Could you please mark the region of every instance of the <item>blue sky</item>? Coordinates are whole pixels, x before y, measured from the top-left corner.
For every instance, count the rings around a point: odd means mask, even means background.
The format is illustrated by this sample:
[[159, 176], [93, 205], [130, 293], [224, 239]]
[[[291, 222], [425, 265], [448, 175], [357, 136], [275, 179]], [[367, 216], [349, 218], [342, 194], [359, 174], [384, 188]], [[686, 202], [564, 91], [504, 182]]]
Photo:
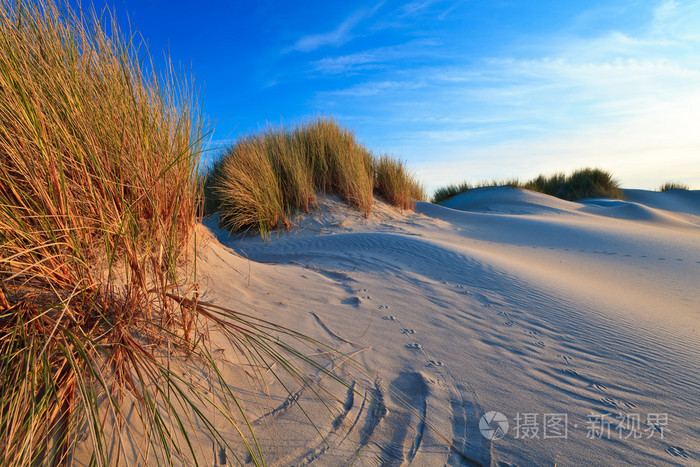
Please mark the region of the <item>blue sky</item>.
[[442, 1], [438, 0], [351, 2], [213, 1], [115, 0], [110, 4], [127, 30], [127, 14], [132, 28], [141, 32], [155, 58], [166, 48], [174, 61], [193, 73], [202, 91], [200, 102], [205, 116], [215, 125], [210, 146], [219, 147], [269, 124], [292, 123], [317, 115], [330, 115], [354, 130], [358, 138], [371, 149], [401, 157], [430, 189], [452, 182], [517, 176], [521, 178], [593, 165], [612, 171], [626, 187], [655, 188], [668, 179], [700, 187], [700, 2], [668, 1]]

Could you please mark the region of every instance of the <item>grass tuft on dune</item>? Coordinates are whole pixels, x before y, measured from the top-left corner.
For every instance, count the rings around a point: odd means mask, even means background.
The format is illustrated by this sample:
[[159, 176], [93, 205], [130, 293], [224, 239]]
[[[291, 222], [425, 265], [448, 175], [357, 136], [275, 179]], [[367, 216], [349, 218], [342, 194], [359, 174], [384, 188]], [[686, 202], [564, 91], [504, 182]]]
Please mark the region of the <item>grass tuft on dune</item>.
[[622, 192], [618, 183], [609, 172], [596, 168], [583, 168], [575, 171], [569, 175], [558, 173], [548, 176], [542, 175], [523, 183], [516, 179], [500, 181], [483, 182], [474, 186], [466, 181], [458, 185], [451, 185], [439, 188], [435, 192], [431, 200], [435, 205], [458, 194], [477, 187], [496, 186], [508, 186], [525, 189], [542, 193], [570, 201], [574, 201], [589, 198], [613, 198], [622, 199]]
[[671, 190], [689, 190], [690, 188], [688, 185], [680, 183], [674, 182], [666, 182], [659, 187], [658, 191], [662, 191], [660, 192]]
[[385, 154], [374, 160], [375, 186], [375, 192], [384, 199], [391, 204], [402, 209], [411, 210], [415, 209], [415, 201], [424, 201], [426, 198], [424, 188], [416, 178], [408, 172], [403, 161], [390, 157]]
[[423, 188], [402, 162], [385, 155], [378, 158], [356, 141], [354, 134], [331, 119], [319, 118], [291, 128], [270, 128], [260, 133], [245, 137], [229, 148], [214, 162], [207, 175], [204, 184], [206, 213], [220, 212], [221, 225], [233, 231], [256, 229], [263, 235], [275, 228], [291, 228], [292, 216], [296, 210], [308, 212], [317, 206], [317, 192], [338, 194], [353, 207], [366, 215], [371, 211], [374, 192], [393, 205], [403, 209], [413, 209], [415, 200], [424, 200], [426, 196]]

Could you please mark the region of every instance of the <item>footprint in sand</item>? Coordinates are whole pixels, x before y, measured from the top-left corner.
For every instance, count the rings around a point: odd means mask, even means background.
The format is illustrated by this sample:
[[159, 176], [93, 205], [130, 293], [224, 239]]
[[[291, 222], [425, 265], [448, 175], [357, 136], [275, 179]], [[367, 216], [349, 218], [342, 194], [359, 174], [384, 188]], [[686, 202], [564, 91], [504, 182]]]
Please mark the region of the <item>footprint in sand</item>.
[[429, 360], [426, 364], [427, 367], [442, 367], [443, 365], [443, 363], [441, 361]]
[[383, 318], [381, 319], [392, 321], [396, 321], [396, 318], [394, 316], [388, 315], [390, 316], [383, 316]]
[[391, 308], [387, 305], [382, 305], [377, 308], [381, 309], [387, 309]]
[[666, 452], [675, 457], [679, 457], [685, 459], [690, 459], [690, 455], [682, 448], [678, 446], [671, 446], [667, 448], [666, 447]]
[[352, 297], [345, 299], [341, 300], [341, 303], [347, 305], [358, 307], [361, 305], [362, 301], [363, 300], [359, 297]]
[[411, 344], [406, 344], [405, 347], [411, 349], [422, 349], [422, 345], [418, 343], [409, 343]]
[[402, 329], [402, 334], [408, 335], [412, 335], [416, 333], [416, 331], [412, 329]]
[[607, 389], [608, 388], [604, 385], [599, 383], [589, 383], [588, 388], [595, 391], [600, 393], [604, 393]]

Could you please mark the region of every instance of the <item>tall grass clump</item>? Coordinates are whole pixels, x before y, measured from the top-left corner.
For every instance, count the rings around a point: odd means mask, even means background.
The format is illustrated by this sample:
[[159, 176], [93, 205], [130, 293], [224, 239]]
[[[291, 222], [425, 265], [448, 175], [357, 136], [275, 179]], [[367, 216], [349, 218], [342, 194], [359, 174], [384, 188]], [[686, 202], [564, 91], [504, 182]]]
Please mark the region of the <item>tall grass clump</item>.
[[560, 175], [556, 175], [551, 177], [557, 181], [551, 184], [557, 188], [553, 195], [564, 200], [574, 201], [589, 198], [613, 198], [622, 199], [622, 192], [617, 181], [612, 176], [609, 172], [595, 168], [578, 169], [571, 174], [559, 185]]
[[567, 177], [565, 173], [557, 173], [548, 176], [540, 175], [522, 185], [522, 188], [546, 194], [555, 197], [558, 191], [567, 181]]
[[375, 183], [375, 190], [377, 194], [391, 204], [405, 210], [412, 210], [415, 206], [415, 201], [425, 201], [426, 197], [424, 188], [416, 178], [410, 174], [402, 161], [382, 154], [374, 163]]
[[658, 191], [679, 190], [689, 190], [690, 188], [688, 185], [680, 183], [674, 182], [666, 182], [659, 187]]
[[331, 119], [319, 118], [291, 128], [270, 128], [260, 133], [241, 138], [237, 143], [225, 150], [219, 159], [215, 161], [206, 176], [204, 187], [206, 210], [208, 214], [219, 212], [221, 224], [234, 232], [254, 228], [263, 234], [279, 227], [289, 228], [292, 224], [291, 218], [296, 210], [308, 212], [317, 206], [317, 193], [334, 193], [346, 200], [353, 207], [366, 215], [371, 211], [374, 191], [399, 208], [411, 209], [415, 200], [424, 200], [424, 189], [406, 169], [402, 162], [383, 156], [377, 158], [356, 140], [354, 134]]
[[[130, 451], [138, 465], [183, 463], [196, 456], [193, 426], [204, 427], [215, 446], [228, 444], [207, 417], [213, 412], [233, 425], [254, 463], [261, 463], [261, 452], [246, 416], [204, 345], [203, 322], [215, 325], [247, 361], [262, 367], [276, 361], [298, 381], [306, 381], [296, 365], [284, 360], [284, 354], [304, 362], [303, 356], [272, 334], [285, 334], [298, 341], [304, 338], [273, 325], [199, 302], [190, 269], [181, 267], [195, 231], [200, 195], [198, 172], [202, 127], [191, 91], [167, 73], [161, 76], [145, 70], [133, 44], [114, 25], [106, 31], [95, 16], [59, 7], [51, 1], [18, 0], [0, 5], [0, 306], [0, 465], [69, 464], [79, 447], [88, 457], [87, 464], [118, 465]], [[202, 391], [179, 373], [170, 356], [187, 355], [212, 374], [209, 384], [220, 389], [219, 399], [202, 397]], [[271, 164], [267, 172], [251, 161], [254, 170], [246, 175], [263, 179], [280, 168]], [[258, 145], [246, 141], [241, 152], [254, 162]]]
[[136, 362], [146, 363], [150, 357], [136, 341], [156, 339], [176, 321], [190, 327], [193, 315], [167, 297], [177, 290], [176, 266], [195, 226], [199, 190], [196, 179], [201, 128], [190, 97], [173, 80], [147, 75], [116, 27], [106, 32], [94, 17], [91, 21], [50, 1], [34, 3], [24, 0], [2, 3], [0, 14], [0, 341], [0, 394], [0, 464], [27, 464], [41, 461], [66, 462], [77, 430], [88, 429], [94, 442], [95, 456], [104, 460], [104, 437], [96, 401], [107, 394], [116, 404], [126, 391], [144, 394], [133, 372]]
[[[294, 142], [293, 150], [300, 151], [307, 163], [306, 168], [313, 176], [315, 190], [337, 194], [343, 198], [353, 207], [367, 215], [371, 210], [373, 199], [374, 178], [373, 171], [373, 157], [369, 150], [359, 143], [352, 132], [331, 119], [318, 118], [305, 124], [298, 125], [292, 132], [292, 138]], [[288, 158], [288, 155], [279, 154], [279, 158]]]

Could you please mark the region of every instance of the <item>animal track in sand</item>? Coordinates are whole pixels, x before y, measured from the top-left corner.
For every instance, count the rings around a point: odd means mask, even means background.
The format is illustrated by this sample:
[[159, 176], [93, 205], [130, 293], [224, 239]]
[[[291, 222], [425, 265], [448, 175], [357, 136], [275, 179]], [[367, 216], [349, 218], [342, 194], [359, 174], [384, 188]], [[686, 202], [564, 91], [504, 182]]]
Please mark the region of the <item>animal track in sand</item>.
[[396, 318], [394, 316], [388, 315], [390, 316], [383, 316], [383, 318], [381, 319], [391, 321], [396, 321]]
[[616, 255], [618, 254], [616, 252], [600, 251], [595, 251], [592, 253], [597, 254], [605, 255], [609, 256]]
[[608, 388], [604, 385], [599, 383], [589, 383], [588, 388], [600, 393], [604, 393], [607, 389]]
[[402, 334], [409, 335], [409, 334], [412, 335], [416, 333], [416, 331], [412, 329], [402, 329]]
[[387, 305], [381, 305], [377, 308], [382, 309], [388, 309], [391, 308]]
[[443, 367], [443, 362], [439, 361], [431, 360], [429, 360], [426, 362], [426, 366], [429, 367]]
[[405, 347], [411, 349], [416, 349], [420, 350], [423, 348], [421, 344], [417, 343], [409, 343], [411, 344], [406, 344]]
[[666, 452], [675, 457], [679, 457], [685, 459], [690, 459], [690, 455], [681, 447], [677, 446], [670, 446], [666, 448]]
[[599, 399], [605, 405], [609, 407], [621, 410], [625, 410], [632, 409], [636, 407], [636, 405], [630, 402], [625, 401], [613, 398], [613, 397], [606, 396]]

